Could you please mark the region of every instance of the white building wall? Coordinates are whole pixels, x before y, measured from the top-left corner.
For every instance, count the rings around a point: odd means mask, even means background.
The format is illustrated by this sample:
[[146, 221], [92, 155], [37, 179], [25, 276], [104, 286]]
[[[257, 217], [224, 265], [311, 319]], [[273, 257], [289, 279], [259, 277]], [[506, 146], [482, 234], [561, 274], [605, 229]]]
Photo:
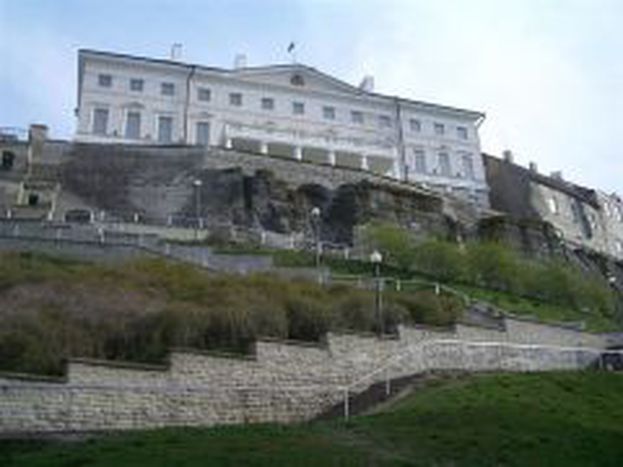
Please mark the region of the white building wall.
[[606, 242], [606, 253], [623, 261], [623, 201], [617, 194], [606, 194], [597, 190], [597, 198], [601, 208], [601, 220], [604, 229], [608, 235]]
[[[196, 124], [205, 121], [210, 124], [210, 145], [223, 145], [247, 140], [256, 142], [255, 150], [267, 151], [266, 143], [287, 143], [291, 156], [312, 154], [321, 162], [349, 165], [427, 184], [431, 188], [479, 200], [480, 204], [489, 204], [477, 128], [482, 116], [477, 113], [398, 99], [362, 91], [306, 67], [296, 65], [258, 68], [235, 71], [197, 67], [176, 63], [88, 51], [80, 53], [79, 102], [76, 139], [85, 141], [157, 144], [158, 116], [173, 117], [173, 144], [195, 144], [197, 140]], [[141, 112], [141, 139], [126, 140], [125, 129], [128, 111]], [[108, 131], [105, 136], [93, 134], [93, 118], [96, 107], [109, 109]], [[424, 149], [427, 159], [427, 171], [421, 174], [413, 169], [413, 150]], [[437, 158], [440, 151], [448, 152], [451, 168], [449, 177], [439, 174]], [[473, 162], [473, 177], [466, 176], [462, 170], [462, 154], [471, 154]], [[304, 86], [294, 86], [289, 81], [293, 73], [300, 73], [306, 81]], [[161, 95], [162, 82], [174, 83], [174, 96]], [[131, 78], [143, 79], [144, 91], [138, 92], [130, 89]], [[242, 94], [242, 105], [238, 108], [230, 104], [229, 95], [234, 92]], [[103, 87], [97, 82], [100, 74], [112, 75], [112, 86]], [[294, 115], [292, 105], [294, 101], [305, 103], [304, 115]], [[199, 88], [210, 89], [210, 100], [206, 102], [198, 100]], [[274, 110], [261, 109], [262, 98], [274, 98]], [[326, 105], [335, 108], [335, 119], [327, 119], [322, 113]], [[417, 118], [421, 123], [421, 132], [412, 132], [409, 121]], [[434, 123], [442, 123], [447, 131], [441, 137], [434, 132]], [[363, 123], [353, 122], [352, 111], [363, 113]], [[467, 139], [459, 138], [456, 127], [467, 128]], [[381, 116], [389, 117], [391, 125], [384, 128], [380, 121]], [[398, 112], [401, 116], [400, 128], [396, 120]]]

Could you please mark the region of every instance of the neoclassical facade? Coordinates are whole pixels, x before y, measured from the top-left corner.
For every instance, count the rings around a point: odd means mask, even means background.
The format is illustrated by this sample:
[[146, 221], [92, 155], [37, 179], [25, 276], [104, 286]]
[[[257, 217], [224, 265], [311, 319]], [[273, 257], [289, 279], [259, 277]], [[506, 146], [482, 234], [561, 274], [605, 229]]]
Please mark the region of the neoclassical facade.
[[372, 78], [366, 77], [360, 86], [353, 86], [305, 65], [297, 64], [247, 67], [241, 59], [232, 70], [90, 50], [80, 50], [78, 58], [78, 95], [76, 140], [105, 143], [211, 145], [322, 163], [359, 168], [422, 184], [432, 189], [455, 195], [484, 207], [488, 206], [488, 190], [482, 163], [478, 130], [484, 118], [483, 113], [374, 93]]

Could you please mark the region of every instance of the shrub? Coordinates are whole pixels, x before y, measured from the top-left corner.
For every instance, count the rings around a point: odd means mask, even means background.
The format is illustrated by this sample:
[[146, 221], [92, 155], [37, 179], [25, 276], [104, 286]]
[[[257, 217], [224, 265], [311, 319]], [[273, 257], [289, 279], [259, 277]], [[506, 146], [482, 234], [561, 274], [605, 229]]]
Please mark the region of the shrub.
[[465, 258], [464, 254], [460, 251], [457, 245], [449, 242], [437, 240], [428, 240], [416, 246], [413, 251], [412, 260], [413, 262], [412, 267], [417, 270], [443, 281], [457, 281], [463, 278], [466, 269]]
[[431, 291], [421, 291], [411, 294], [396, 294], [394, 297], [395, 302], [401, 305], [407, 311], [411, 321], [417, 323], [424, 323], [439, 326], [447, 326], [455, 322], [462, 312], [463, 308], [463, 304], [461, 300], [453, 296], [442, 294], [438, 295]]
[[519, 259], [513, 251], [506, 246], [500, 243], [482, 243], [472, 242], [467, 247], [468, 279], [478, 285], [511, 292], [519, 292], [521, 288], [523, 272]]
[[409, 235], [408, 231], [392, 224], [378, 223], [373, 223], [366, 228], [365, 237], [370, 246], [379, 250], [384, 255], [384, 262], [395, 265], [401, 269], [406, 270], [410, 268], [413, 261], [413, 243]]

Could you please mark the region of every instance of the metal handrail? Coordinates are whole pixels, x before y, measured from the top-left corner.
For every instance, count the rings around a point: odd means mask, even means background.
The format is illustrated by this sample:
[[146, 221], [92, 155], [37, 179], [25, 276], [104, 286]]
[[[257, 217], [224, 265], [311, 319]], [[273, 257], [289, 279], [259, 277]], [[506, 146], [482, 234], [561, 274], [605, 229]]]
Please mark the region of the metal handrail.
[[[389, 376], [389, 368], [402, 360], [418, 351], [422, 351], [428, 346], [432, 345], [455, 344], [459, 344], [472, 347], [494, 347], [520, 349], [543, 349], [556, 350], [560, 352], [576, 352], [580, 351], [599, 355], [599, 367], [603, 367], [603, 354], [617, 354], [623, 356], [623, 350], [614, 350], [583, 346], [560, 346], [545, 344], [528, 344], [503, 342], [473, 341], [468, 341], [457, 339], [437, 339], [433, 340], [424, 340], [419, 342], [413, 346], [409, 347], [407, 351], [389, 358], [380, 366], [349, 384], [342, 387], [344, 409], [343, 413], [346, 420], [350, 415], [350, 407], [349, 403], [350, 395], [354, 388], [359, 386], [366, 381], [383, 372], [386, 372], [385, 383], [385, 390], [387, 397], [391, 392], [391, 379]], [[376, 382], [372, 381], [370, 386]]]

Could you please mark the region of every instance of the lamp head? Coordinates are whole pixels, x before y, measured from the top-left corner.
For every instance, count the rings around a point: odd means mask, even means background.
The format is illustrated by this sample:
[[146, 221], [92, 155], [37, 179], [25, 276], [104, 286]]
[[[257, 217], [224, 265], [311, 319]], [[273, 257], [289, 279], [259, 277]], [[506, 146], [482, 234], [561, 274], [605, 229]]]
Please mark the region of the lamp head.
[[383, 261], [383, 257], [381, 253], [377, 250], [374, 250], [370, 255], [370, 262], [372, 262], [374, 264], [379, 264]]

